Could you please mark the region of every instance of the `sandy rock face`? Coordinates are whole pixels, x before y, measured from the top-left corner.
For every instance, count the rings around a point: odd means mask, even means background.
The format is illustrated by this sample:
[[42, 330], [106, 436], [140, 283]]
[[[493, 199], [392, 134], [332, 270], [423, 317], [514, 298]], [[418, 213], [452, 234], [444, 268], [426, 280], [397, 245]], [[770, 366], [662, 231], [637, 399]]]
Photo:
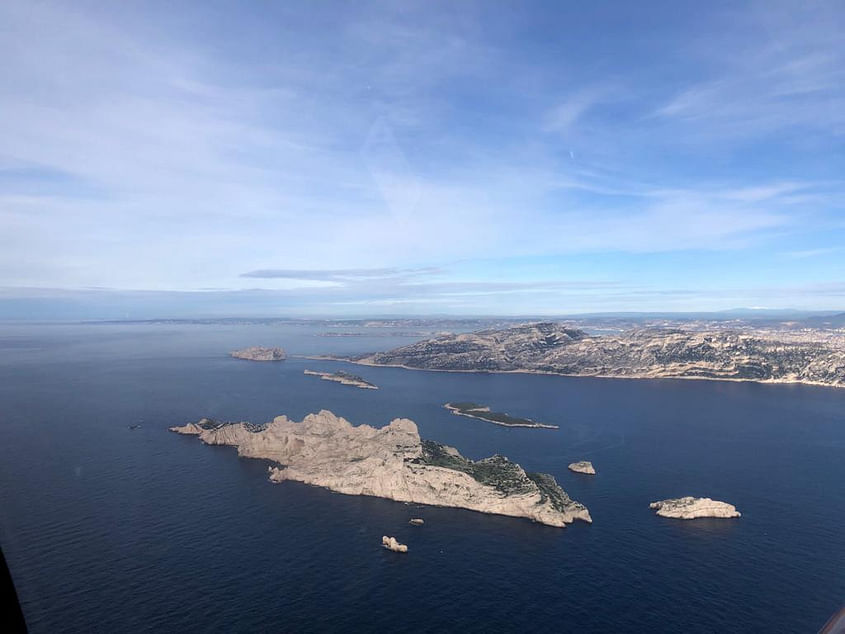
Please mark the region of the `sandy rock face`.
[[286, 359], [286, 353], [282, 348], [276, 347], [269, 348], [267, 347], [254, 346], [248, 348], [237, 350], [230, 353], [232, 357], [240, 359], [256, 361], [281, 361]]
[[682, 519], [692, 519], [705, 517], [724, 518], [733, 518], [742, 516], [734, 506], [725, 502], [713, 500], [709, 498], [697, 498], [690, 496], [680, 498], [663, 500], [651, 503], [650, 508], [658, 510], [656, 514], [664, 517]]
[[590, 461], [578, 461], [568, 465], [568, 469], [574, 472], [591, 475], [595, 475], [596, 473], [595, 469]]
[[345, 494], [374, 496], [400, 501], [463, 508], [482, 512], [527, 518], [545, 524], [562, 527], [576, 519], [591, 522], [589, 511], [581, 504], [572, 500], [549, 474], [527, 474], [520, 466], [499, 455], [476, 462], [464, 458], [456, 449], [420, 439], [416, 424], [409, 419], [396, 419], [384, 427], [356, 426], [324, 409], [298, 423], [283, 416], [276, 417], [271, 423], [259, 426], [248, 423], [222, 423], [207, 419], [171, 428], [174, 432], [198, 436], [206, 444], [236, 446], [240, 456], [272, 460], [279, 465], [269, 467], [269, 479], [274, 482], [292, 480], [323, 487]]

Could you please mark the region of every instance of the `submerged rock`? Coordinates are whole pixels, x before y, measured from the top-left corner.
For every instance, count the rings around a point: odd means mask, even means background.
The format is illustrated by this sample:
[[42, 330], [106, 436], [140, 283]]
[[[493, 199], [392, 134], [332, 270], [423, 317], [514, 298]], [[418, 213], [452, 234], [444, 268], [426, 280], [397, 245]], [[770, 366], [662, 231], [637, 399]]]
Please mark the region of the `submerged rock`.
[[724, 518], [732, 518], [741, 516], [734, 506], [725, 502], [713, 500], [709, 498], [697, 498], [690, 496], [680, 498], [663, 500], [651, 503], [650, 508], [658, 510], [656, 514], [664, 517], [682, 519], [692, 519], [705, 517]]

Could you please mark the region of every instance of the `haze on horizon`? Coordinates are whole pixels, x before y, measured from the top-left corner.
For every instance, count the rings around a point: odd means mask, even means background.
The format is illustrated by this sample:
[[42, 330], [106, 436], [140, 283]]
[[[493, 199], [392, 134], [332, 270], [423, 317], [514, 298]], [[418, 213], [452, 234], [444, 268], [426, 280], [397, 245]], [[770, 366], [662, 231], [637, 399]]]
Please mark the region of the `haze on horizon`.
[[649, 3], [469, 2], [283, 3], [247, 6], [236, 2], [39, 2], [7, 0], [0, 4], [0, 300], [0, 319], [264, 315], [481, 314], [554, 315], [609, 311], [712, 311], [744, 307], [844, 310], [845, 297], [845, 6], [840, 2], [653, 2]]

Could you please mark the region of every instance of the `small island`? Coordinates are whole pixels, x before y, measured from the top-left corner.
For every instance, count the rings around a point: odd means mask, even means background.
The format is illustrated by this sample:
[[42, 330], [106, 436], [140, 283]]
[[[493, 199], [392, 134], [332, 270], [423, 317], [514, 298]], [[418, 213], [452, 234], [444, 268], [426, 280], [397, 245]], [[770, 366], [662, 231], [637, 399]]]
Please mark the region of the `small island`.
[[407, 553], [408, 549], [407, 545], [398, 542], [395, 537], [383, 536], [382, 539], [382, 544], [384, 548], [390, 550], [394, 552]]
[[286, 359], [286, 353], [282, 348], [276, 347], [266, 347], [255, 346], [230, 352], [230, 356], [234, 358], [253, 361], [282, 361]]
[[499, 454], [476, 461], [463, 457], [456, 448], [420, 438], [416, 424], [409, 419], [396, 419], [384, 427], [356, 426], [324, 409], [297, 423], [281, 415], [265, 425], [219, 422], [206, 418], [169, 429], [175, 433], [198, 436], [204, 444], [235, 446], [239, 456], [269, 460], [269, 479], [273, 482], [295, 481], [323, 487], [343, 494], [375, 496], [397, 501], [467, 509], [484, 513], [526, 518], [545, 525], [562, 527], [576, 520], [592, 523], [588, 509], [568, 495], [549, 474], [527, 472], [518, 464]]
[[363, 389], [378, 389], [378, 387], [359, 376], [341, 371], [333, 373], [328, 372], [314, 371], [306, 369], [304, 372], [305, 375], [314, 376], [318, 376], [323, 380], [335, 382], [345, 385], [348, 385]]
[[713, 500], [709, 498], [697, 498], [689, 496], [664, 500], [651, 503], [649, 508], [656, 509], [656, 514], [663, 517], [689, 520], [699, 518], [709, 517], [714, 518], [733, 518], [742, 516], [734, 506], [725, 502]]
[[513, 417], [505, 413], [493, 412], [489, 407], [470, 402], [459, 402], [455, 403], [446, 403], [444, 407], [456, 415], [474, 418], [502, 426], [507, 427], [539, 428], [546, 429], [559, 429], [558, 426], [536, 422], [530, 419]]
[[590, 475], [595, 475], [596, 472], [594, 467], [590, 461], [578, 461], [568, 465], [568, 469], [574, 472]]

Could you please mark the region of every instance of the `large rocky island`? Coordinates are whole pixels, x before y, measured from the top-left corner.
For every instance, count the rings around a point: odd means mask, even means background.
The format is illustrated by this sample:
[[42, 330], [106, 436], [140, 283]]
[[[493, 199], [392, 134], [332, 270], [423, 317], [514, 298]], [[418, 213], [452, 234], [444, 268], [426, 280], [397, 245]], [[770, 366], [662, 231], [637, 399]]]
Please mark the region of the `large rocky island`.
[[588, 508], [568, 497], [551, 475], [525, 472], [521, 466], [498, 454], [475, 462], [463, 457], [456, 449], [420, 438], [416, 424], [409, 419], [395, 419], [386, 427], [356, 426], [328, 411], [305, 416], [303, 422], [293, 422], [283, 415], [264, 425], [219, 422], [207, 419], [169, 428], [176, 433], [196, 435], [206, 444], [235, 446], [240, 456], [270, 460], [277, 464], [269, 468], [269, 479], [274, 482], [293, 480], [323, 487], [348, 495], [368, 495], [400, 501], [461, 508], [487, 513], [526, 518], [546, 525], [562, 527], [576, 520], [592, 522]]
[[255, 346], [230, 352], [230, 355], [235, 358], [254, 361], [281, 361], [286, 359], [286, 353], [282, 348], [276, 347], [268, 347]]
[[561, 323], [543, 322], [469, 333], [444, 335], [384, 352], [349, 359], [357, 363], [445, 371], [526, 372], [582, 376], [645, 378], [696, 378], [806, 383], [845, 387], [845, 333], [807, 330], [793, 331], [736, 330], [724, 329], [699, 331], [674, 328], [647, 328], [597, 336]]

